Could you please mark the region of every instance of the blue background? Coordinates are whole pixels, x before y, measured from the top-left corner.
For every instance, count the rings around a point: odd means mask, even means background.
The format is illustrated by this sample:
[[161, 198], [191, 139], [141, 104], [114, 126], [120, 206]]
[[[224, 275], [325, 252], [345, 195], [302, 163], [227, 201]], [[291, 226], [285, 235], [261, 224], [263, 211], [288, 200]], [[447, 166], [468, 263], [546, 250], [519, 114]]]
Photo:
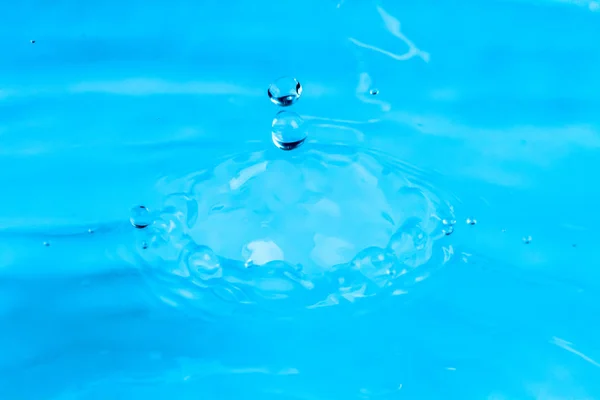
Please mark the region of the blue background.
[[[282, 1], [121, 2], [27, 1], [4, 4], [0, 19], [0, 395], [1, 399], [216, 399], [220, 398], [301, 399], [600, 399], [598, 225], [600, 146], [600, 13], [597, 1], [396, 2], [392, 1]], [[137, 204], [159, 208], [164, 194], [156, 188], [164, 177], [180, 177], [229, 154], [272, 147], [269, 128], [276, 109], [268, 100], [265, 89], [276, 77], [296, 76], [305, 90], [294, 111], [334, 127], [311, 134], [309, 143], [341, 143], [384, 152], [428, 172], [429, 185], [452, 192], [460, 231], [450, 237], [458, 259], [410, 295], [371, 312], [358, 312], [350, 306], [334, 307], [289, 320], [264, 317], [241, 321], [207, 320], [190, 309], [168, 310], [143, 288], [135, 262], [120, 256], [130, 244], [129, 208]], [[359, 45], [357, 41], [401, 56], [414, 46], [429, 56], [400, 60]], [[408, 43], [393, 35], [378, 9], [397, 19]], [[479, 220], [475, 229], [465, 229], [464, 219], [473, 215]], [[375, 97], [365, 94], [374, 86], [381, 92]], [[534, 240], [526, 246], [520, 238], [530, 235]]]

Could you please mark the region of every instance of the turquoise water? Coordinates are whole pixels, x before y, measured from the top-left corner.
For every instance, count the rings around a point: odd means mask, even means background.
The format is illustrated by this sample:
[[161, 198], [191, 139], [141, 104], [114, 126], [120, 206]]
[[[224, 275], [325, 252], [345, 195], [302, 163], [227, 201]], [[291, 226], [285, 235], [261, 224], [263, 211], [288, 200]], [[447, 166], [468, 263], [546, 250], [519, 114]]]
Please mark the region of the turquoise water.
[[[600, 189], [595, 181], [600, 165], [600, 4], [594, 1], [498, 1], [453, 3], [335, 0], [270, 2], [65, 2], [29, 1], [5, 5], [0, 16], [0, 292], [0, 399], [307, 399], [584, 400], [600, 398], [600, 273], [597, 253]], [[301, 97], [285, 108], [272, 103], [266, 90], [276, 81], [285, 94], [294, 78], [302, 85]], [[276, 137], [303, 143], [285, 152], [273, 145], [273, 129]]]

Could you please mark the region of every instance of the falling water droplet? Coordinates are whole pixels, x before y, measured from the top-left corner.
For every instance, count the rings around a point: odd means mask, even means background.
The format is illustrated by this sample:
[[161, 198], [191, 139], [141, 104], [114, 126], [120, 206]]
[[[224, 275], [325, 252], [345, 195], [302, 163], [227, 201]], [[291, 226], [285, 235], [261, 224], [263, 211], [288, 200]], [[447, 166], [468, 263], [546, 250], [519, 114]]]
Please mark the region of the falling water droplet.
[[374, 96], [379, 94], [379, 90], [377, 89], [371, 89], [370, 92], [370, 94]]
[[279, 148], [286, 151], [295, 149], [301, 145], [306, 139], [308, 134], [302, 118], [297, 113], [286, 111], [279, 111], [273, 120], [272, 125], [272, 139], [274, 144]]
[[524, 244], [528, 244], [531, 243], [532, 239], [532, 237], [530, 236], [526, 236], [522, 238]]
[[152, 222], [149, 210], [145, 206], [141, 205], [140, 206], [136, 206], [131, 209], [130, 220], [131, 224], [136, 228], [141, 229], [146, 228]]
[[475, 225], [477, 224], [477, 220], [473, 218], [467, 218], [466, 221], [467, 224], [471, 225]]
[[289, 77], [280, 77], [268, 87], [268, 95], [271, 101], [276, 105], [284, 107], [289, 106], [296, 102], [300, 97], [302, 93], [302, 86], [295, 78]]

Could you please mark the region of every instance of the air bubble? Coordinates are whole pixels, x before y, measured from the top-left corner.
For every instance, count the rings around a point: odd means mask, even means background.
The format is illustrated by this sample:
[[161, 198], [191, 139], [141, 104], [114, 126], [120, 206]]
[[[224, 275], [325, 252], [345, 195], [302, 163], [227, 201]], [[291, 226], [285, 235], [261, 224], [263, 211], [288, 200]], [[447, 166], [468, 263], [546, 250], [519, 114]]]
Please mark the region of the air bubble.
[[379, 94], [379, 90], [377, 89], [371, 89], [369, 93], [374, 96]]
[[286, 151], [292, 150], [300, 146], [306, 139], [308, 134], [304, 125], [303, 119], [297, 113], [286, 111], [279, 111], [273, 120], [272, 125], [272, 139], [274, 144], [279, 148]]
[[136, 206], [131, 209], [130, 220], [131, 224], [136, 228], [141, 229], [146, 228], [152, 222], [149, 210], [144, 206]]
[[530, 236], [526, 236], [522, 238], [522, 240], [524, 244], [527, 244], [531, 243], [532, 239], [532, 237]]
[[477, 224], [477, 220], [473, 218], [467, 218], [466, 221], [467, 224], [471, 225], [475, 225]]
[[37, 42], [34, 40], [30, 40], [31, 45], [32, 44], [35, 44]]
[[50, 246], [50, 242], [46, 241], [44, 241], [43, 244], [43, 246], [48, 247]]
[[296, 102], [300, 97], [302, 93], [302, 86], [295, 78], [289, 77], [280, 77], [268, 87], [268, 95], [271, 101], [276, 105], [284, 107], [289, 106]]

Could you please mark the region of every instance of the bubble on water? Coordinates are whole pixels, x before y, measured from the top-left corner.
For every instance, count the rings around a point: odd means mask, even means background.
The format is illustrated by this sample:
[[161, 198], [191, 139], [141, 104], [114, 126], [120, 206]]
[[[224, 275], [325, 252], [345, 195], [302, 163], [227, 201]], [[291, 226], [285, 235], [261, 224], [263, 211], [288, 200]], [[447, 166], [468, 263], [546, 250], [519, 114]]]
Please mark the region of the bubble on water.
[[296, 102], [300, 97], [302, 93], [302, 86], [295, 78], [289, 77], [280, 77], [268, 87], [268, 96], [273, 103], [279, 106], [289, 106]]
[[522, 238], [522, 240], [524, 244], [528, 244], [531, 243], [532, 239], [532, 236], [526, 236]]
[[467, 224], [471, 225], [475, 225], [477, 224], [477, 220], [473, 218], [467, 218], [466, 221]]
[[193, 280], [205, 281], [210, 279], [221, 278], [223, 275], [219, 258], [210, 247], [193, 244], [182, 253], [188, 271]]
[[151, 215], [148, 209], [145, 206], [141, 205], [140, 206], [136, 206], [131, 209], [130, 217], [130, 221], [132, 225], [136, 228], [141, 229], [145, 228], [152, 223]]
[[374, 96], [379, 94], [379, 90], [377, 89], [371, 89], [369, 93]]
[[286, 111], [279, 111], [273, 120], [272, 125], [272, 139], [274, 144], [279, 148], [286, 151], [292, 150], [303, 144], [308, 135], [303, 119], [296, 113], [287, 111]]

